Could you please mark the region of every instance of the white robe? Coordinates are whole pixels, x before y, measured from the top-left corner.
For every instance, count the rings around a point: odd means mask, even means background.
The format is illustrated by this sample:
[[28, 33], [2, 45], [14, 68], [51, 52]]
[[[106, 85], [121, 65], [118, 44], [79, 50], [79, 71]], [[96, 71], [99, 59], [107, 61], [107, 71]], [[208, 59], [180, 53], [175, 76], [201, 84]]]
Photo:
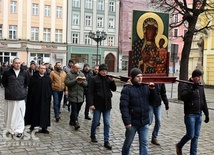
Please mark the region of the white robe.
[[15, 101], [9, 100], [5, 100], [5, 117], [6, 131], [12, 133], [10, 134], [23, 133], [25, 126], [24, 120], [25, 110], [25, 100]]

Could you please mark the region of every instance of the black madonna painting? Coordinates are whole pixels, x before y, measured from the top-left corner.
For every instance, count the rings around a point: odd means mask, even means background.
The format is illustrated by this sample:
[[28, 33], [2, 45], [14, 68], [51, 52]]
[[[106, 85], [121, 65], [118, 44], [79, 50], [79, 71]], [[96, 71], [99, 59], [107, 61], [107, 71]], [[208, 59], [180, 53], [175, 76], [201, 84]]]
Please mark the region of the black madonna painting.
[[168, 42], [168, 31], [169, 19], [169, 15], [164, 13], [158, 13], [152, 12], [138, 11], [134, 10], [133, 12], [133, 16], [132, 39], [132, 57], [131, 64], [132, 62], [132, 67], [137, 67], [141, 69], [143, 73], [144, 74], [148, 74], [153, 75], [151, 74], [160, 75], [168, 75], [169, 61], [169, 55], [167, 50]]

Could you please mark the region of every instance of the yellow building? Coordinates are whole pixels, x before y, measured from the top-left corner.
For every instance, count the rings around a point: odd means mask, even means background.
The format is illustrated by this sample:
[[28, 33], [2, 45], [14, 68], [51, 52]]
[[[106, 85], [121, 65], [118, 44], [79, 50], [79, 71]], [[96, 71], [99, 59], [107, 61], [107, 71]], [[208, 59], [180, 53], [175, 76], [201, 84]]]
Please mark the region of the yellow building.
[[67, 0], [0, 0], [0, 62], [12, 62], [13, 58], [18, 57], [29, 65], [30, 61], [34, 60], [38, 63], [42, 62], [55, 64], [56, 61], [61, 61], [65, 66], [66, 60], [66, 35], [67, 13]]

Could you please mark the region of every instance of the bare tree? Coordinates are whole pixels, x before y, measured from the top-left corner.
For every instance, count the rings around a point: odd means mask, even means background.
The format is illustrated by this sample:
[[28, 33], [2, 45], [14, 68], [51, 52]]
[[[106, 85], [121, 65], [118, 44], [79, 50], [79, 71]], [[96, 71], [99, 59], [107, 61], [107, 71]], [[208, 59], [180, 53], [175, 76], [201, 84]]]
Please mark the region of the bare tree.
[[[161, 8], [169, 12], [173, 15], [178, 15], [178, 14], [182, 16], [182, 18], [179, 22], [170, 23], [170, 28], [175, 28], [184, 25], [187, 27], [187, 31], [185, 35], [181, 37], [183, 37], [184, 45], [182, 51], [182, 55], [180, 65], [180, 70], [179, 79], [184, 80], [188, 80], [188, 69], [189, 57], [192, 43], [193, 39], [193, 36], [198, 34], [199, 33], [207, 34], [207, 31], [213, 29], [214, 25], [211, 25], [212, 22], [211, 22], [214, 18], [214, 4], [213, 0], [191, 0], [193, 1], [185, 0], [160, 0]], [[203, 24], [200, 24], [200, 27], [197, 27], [197, 22], [201, 16], [202, 20], [203, 18]], [[179, 84], [178, 91], [179, 92], [181, 86]], [[192, 4], [188, 3], [191, 2]], [[179, 93], [178, 96], [180, 96]]]

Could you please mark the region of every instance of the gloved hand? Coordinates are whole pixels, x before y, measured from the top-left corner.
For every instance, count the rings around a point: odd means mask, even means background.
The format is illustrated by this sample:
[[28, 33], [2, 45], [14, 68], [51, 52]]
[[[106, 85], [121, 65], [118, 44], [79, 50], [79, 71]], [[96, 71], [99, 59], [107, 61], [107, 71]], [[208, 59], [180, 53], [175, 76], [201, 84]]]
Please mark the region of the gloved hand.
[[195, 82], [194, 81], [193, 88], [193, 89], [197, 89], [199, 85], [199, 83]]
[[210, 117], [206, 116], [204, 122], [207, 123], [209, 122], [209, 118]]
[[168, 110], [169, 110], [169, 105], [167, 105], [169, 104], [165, 105], [165, 109]]

